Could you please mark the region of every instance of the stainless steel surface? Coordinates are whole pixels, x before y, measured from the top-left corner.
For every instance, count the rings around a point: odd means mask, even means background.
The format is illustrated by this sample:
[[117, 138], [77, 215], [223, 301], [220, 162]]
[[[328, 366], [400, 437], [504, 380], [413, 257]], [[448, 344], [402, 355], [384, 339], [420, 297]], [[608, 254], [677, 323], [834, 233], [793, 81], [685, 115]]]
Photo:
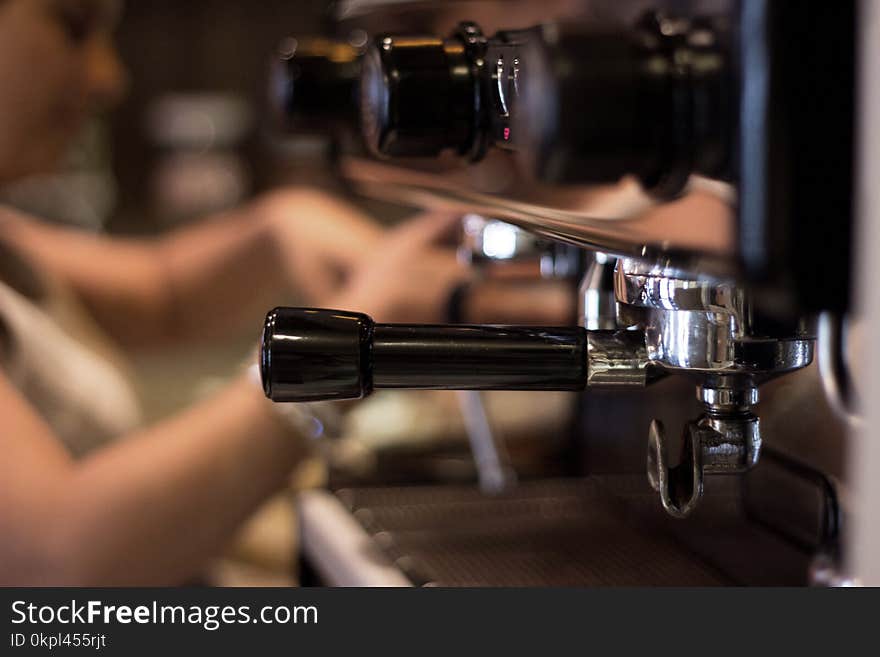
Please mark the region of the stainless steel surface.
[[[420, 171], [357, 158], [342, 158], [342, 173], [368, 196], [421, 207], [429, 207], [490, 216], [522, 227], [542, 236], [612, 254], [637, 257], [663, 254], [679, 265], [717, 275], [733, 271], [734, 231], [733, 194], [730, 187], [720, 182], [692, 178], [690, 190], [682, 199], [667, 203], [660, 203], [648, 196], [634, 180], [624, 179], [615, 185], [598, 187], [548, 187], [520, 178], [513, 160], [505, 153], [498, 153], [495, 158], [464, 170], [456, 166], [444, 171]], [[699, 221], [699, 229], [694, 228], [694, 220]]]
[[643, 330], [647, 360], [651, 366], [697, 378], [697, 398], [705, 408], [705, 414], [684, 426], [681, 463], [670, 466], [668, 437], [662, 422], [653, 419], [648, 436], [647, 470], [650, 483], [659, 494], [664, 509], [674, 517], [683, 518], [691, 514], [703, 495], [705, 474], [738, 474], [749, 470], [758, 460], [761, 443], [759, 420], [752, 412], [758, 401], [757, 384], [808, 365], [812, 360], [813, 340], [796, 335], [770, 339], [753, 333], [749, 300], [743, 288], [731, 281], [685, 272], [670, 265], [668, 260], [656, 261], [625, 258], [618, 260], [615, 276], [615, 292], [618, 303], [626, 310], [617, 314]]
[[744, 416], [719, 416], [707, 415], [698, 422], [696, 426], [700, 444], [702, 469], [704, 474], [739, 474], [747, 471], [757, 464], [761, 443], [759, 419], [753, 415], [749, 414]]
[[716, 409], [736, 409], [749, 408], [757, 404], [759, 399], [758, 388], [750, 386], [735, 388], [722, 388], [710, 386], [697, 385], [697, 399], [708, 407]]
[[[856, 243], [858, 247], [857, 300], [859, 319], [873, 332], [880, 324], [880, 294], [877, 283], [880, 279], [880, 260], [877, 255], [880, 244], [880, 107], [880, 14], [880, 4], [872, 0], [860, 0], [859, 7], [858, 45], [862, 64], [859, 82], [861, 92], [858, 110], [857, 131], [859, 177], [858, 184]], [[863, 426], [851, 433], [850, 470], [854, 488], [853, 498], [859, 518], [847, 536], [852, 541], [847, 566], [850, 574], [858, 578], [866, 585], [880, 586], [880, 514], [876, 511], [880, 496], [880, 443], [876, 430], [880, 423], [880, 344], [873, 336], [865, 341], [861, 374], [865, 420]]]
[[[693, 439], [691, 424], [686, 425], [684, 446], [682, 451], [683, 459], [675, 470], [670, 466], [668, 453], [669, 449], [665, 426], [657, 419], [651, 422], [649, 429], [646, 473], [651, 487], [660, 494], [661, 505], [670, 516], [677, 518], [685, 518], [694, 510], [703, 493], [703, 479], [699, 456], [699, 442]], [[682, 490], [681, 482], [688, 482], [688, 487]]]
[[809, 575], [810, 585], [815, 587], [836, 588], [849, 588], [863, 585], [859, 580], [847, 575], [841, 570], [839, 565], [836, 560], [825, 555], [820, 555], [810, 564]]
[[617, 389], [631, 387], [641, 388], [648, 384], [650, 374], [648, 367], [649, 362], [644, 342], [644, 334], [640, 331], [613, 330], [609, 331], [587, 331], [587, 388], [597, 387]]
[[844, 320], [826, 312], [819, 317], [817, 324], [816, 355], [817, 363], [821, 374], [820, 378], [825, 398], [831, 408], [840, 419], [854, 428], [860, 427], [863, 421], [853, 399], [855, 392], [851, 389], [854, 385], [847, 363], [847, 348], [846, 339], [847, 325]]
[[299, 493], [297, 503], [301, 549], [308, 558], [310, 563], [329, 586], [371, 587], [375, 586], [408, 587], [411, 583], [382, 551], [335, 496], [325, 491], [316, 490]]
[[658, 260], [625, 258], [618, 261], [615, 282], [615, 291], [619, 302], [634, 306], [653, 309], [701, 311], [742, 316], [746, 308], [744, 291], [731, 280], [721, 280], [711, 277], [704, 272], [688, 272], [672, 267], [666, 260]]
[[647, 473], [650, 484], [660, 495], [661, 502], [667, 513], [676, 518], [685, 518], [695, 510], [704, 492], [704, 474], [743, 474], [757, 464], [761, 446], [759, 419], [753, 413], [744, 413], [738, 410], [728, 414], [719, 412], [707, 413], [697, 420], [686, 424], [684, 432], [681, 463], [670, 467], [668, 439], [663, 424], [657, 420], [652, 421], [649, 429], [647, 463]]
[[576, 479], [528, 482], [507, 493], [490, 498], [483, 497], [476, 488], [459, 486], [428, 486], [341, 490], [339, 495], [392, 561], [398, 564], [415, 584], [436, 586], [589, 586], [670, 585], [710, 586], [731, 583], [713, 567], [682, 548], [663, 533], [628, 514], [624, 503], [595, 480]]
[[645, 310], [644, 328], [648, 355], [651, 361], [668, 368], [694, 371], [735, 370], [735, 344], [745, 335], [747, 312], [744, 292], [733, 283], [695, 277], [685, 278], [681, 273], [653, 263], [622, 258], [618, 262], [615, 280], [615, 289], [618, 301], [623, 305]]
[[480, 391], [472, 390], [462, 390], [457, 393], [464, 423], [477, 471], [480, 491], [491, 496], [516, 485], [516, 473], [510, 465], [503, 445], [493, 433]]
[[617, 259], [600, 252], [592, 252], [588, 254], [589, 263], [578, 291], [579, 313], [582, 326], [588, 330], [612, 330], [618, 328], [617, 317], [617, 305], [614, 288], [614, 271]]
[[539, 257], [546, 244], [534, 235], [508, 223], [469, 212], [462, 219], [462, 240], [459, 250], [460, 256], [467, 261], [478, 264], [485, 260], [492, 261], [506, 261], [526, 257]]
[[794, 335], [777, 338], [766, 338], [752, 331], [750, 302], [743, 288], [731, 281], [711, 278], [703, 272], [689, 274], [673, 267], [665, 260], [659, 263], [650, 260], [618, 259], [615, 277], [615, 294], [619, 304], [618, 317], [625, 316], [627, 325], [640, 324], [644, 331], [648, 358], [653, 365], [669, 369], [697, 373], [739, 373], [770, 376], [802, 368], [811, 362], [813, 355], [813, 340], [806, 336]]
[[696, 371], [730, 370], [735, 367], [734, 348], [739, 329], [735, 315], [687, 311], [650, 312], [645, 331], [647, 350], [651, 361], [673, 369]]

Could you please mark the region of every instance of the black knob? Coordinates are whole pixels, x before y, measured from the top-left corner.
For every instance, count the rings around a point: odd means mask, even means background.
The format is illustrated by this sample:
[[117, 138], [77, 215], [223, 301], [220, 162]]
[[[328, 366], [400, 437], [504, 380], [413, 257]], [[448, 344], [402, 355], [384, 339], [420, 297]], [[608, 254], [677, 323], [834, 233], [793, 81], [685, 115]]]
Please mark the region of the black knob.
[[734, 132], [730, 107], [735, 106], [729, 48], [722, 28], [701, 20], [674, 20], [652, 12], [631, 29], [555, 25], [546, 27], [539, 38], [531, 39], [523, 48], [523, 60], [529, 64], [528, 75], [521, 76], [519, 109], [512, 128], [530, 155], [536, 177], [555, 182], [612, 182], [627, 174], [635, 174], [645, 186], [658, 194], [670, 196], [679, 192], [692, 172], [727, 179], [731, 174], [731, 139]]
[[372, 388], [370, 357], [373, 322], [368, 316], [352, 312], [295, 308], [276, 308], [267, 315], [263, 333], [260, 359], [262, 383], [267, 396], [276, 401], [309, 401], [359, 398], [370, 393]]
[[584, 388], [587, 377], [587, 332], [581, 327], [443, 326], [375, 324], [367, 315], [342, 311], [276, 307], [266, 318], [262, 343], [261, 372], [266, 396], [278, 402], [327, 400], [359, 398], [371, 393], [374, 388], [475, 389], [489, 390], [579, 390]]
[[457, 37], [446, 40], [435, 37], [403, 36], [379, 36], [365, 56], [362, 69], [360, 98], [363, 134], [368, 147], [375, 155], [394, 156], [436, 156], [444, 149], [451, 148], [463, 155], [473, 147], [479, 113], [479, 92], [478, 79], [465, 42]]
[[321, 132], [340, 126], [357, 125], [357, 99], [363, 49], [346, 41], [315, 37], [288, 37], [279, 44], [276, 60], [272, 63], [269, 85], [269, 104], [278, 125], [290, 131]]

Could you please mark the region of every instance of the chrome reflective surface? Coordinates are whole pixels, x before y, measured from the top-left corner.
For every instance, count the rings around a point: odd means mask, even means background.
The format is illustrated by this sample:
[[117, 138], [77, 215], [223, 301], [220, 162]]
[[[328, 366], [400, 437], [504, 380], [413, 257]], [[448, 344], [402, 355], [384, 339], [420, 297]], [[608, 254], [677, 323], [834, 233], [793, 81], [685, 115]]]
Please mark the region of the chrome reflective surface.
[[732, 281], [719, 280], [707, 277], [704, 273], [688, 275], [663, 263], [628, 258], [619, 260], [615, 282], [615, 291], [620, 302], [639, 307], [669, 310], [700, 311], [729, 314], [741, 317], [745, 315], [745, 296], [743, 290]]
[[668, 261], [657, 264], [647, 260], [619, 259], [615, 273], [615, 296], [621, 308], [617, 317], [625, 316], [627, 323], [636, 322], [643, 326], [649, 360], [654, 364], [665, 368], [695, 372], [738, 372], [760, 375], [762, 379], [806, 366], [813, 358], [813, 340], [800, 336], [769, 338], [753, 335], [750, 318], [750, 304], [743, 288], [728, 280], [692, 274], [670, 267]]
[[685, 424], [683, 435], [682, 460], [677, 466], [669, 467], [667, 437], [662, 423], [655, 419], [651, 424], [648, 440], [647, 468], [650, 484], [660, 494], [661, 504], [670, 515], [683, 519], [695, 509], [702, 495], [704, 474], [743, 473], [758, 462], [761, 444], [759, 421], [753, 410], [758, 402], [758, 384], [809, 365], [813, 356], [813, 340], [799, 335], [771, 338], [756, 334], [751, 325], [750, 304], [745, 290], [730, 280], [688, 273], [674, 267], [668, 259], [656, 261], [625, 258], [618, 260], [614, 280], [619, 319], [643, 331], [649, 367], [659, 367], [669, 373], [688, 374], [697, 378], [697, 398], [705, 408], [704, 415]]
[[757, 404], [759, 399], [758, 388], [749, 386], [737, 388], [724, 388], [699, 385], [697, 388], [697, 399], [709, 407], [720, 408], [747, 409]]
[[512, 224], [473, 213], [468, 213], [462, 219], [462, 239], [458, 254], [465, 261], [477, 263], [483, 260], [505, 261], [525, 257], [538, 256], [546, 244], [534, 235], [523, 230]]
[[538, 235], [615, 255], [648, 258], [663, 255], [678, 266], [712, 275], [729, 275], [734, 271], [735, 245], [735, 195], [731, 186], [721, 182], [693, 176], [684, 195], [674, 201], [662, 203], [648, 195], [635, 180], [627, 177], [612, 185], [586, 186], [552, 186], [529, 180], [517, 167], [515, 158], [507, 153], [497, 153], [479, 164], [464, 168], [454, 163], [442, 162], [431, 167], [423, 162], [408, 162], [400, 166], [354, 157], [341, 158], [341, 173], [369, 197], [415, 206], [488, 216], [517, 225]]
[[601, 331], [587, 331], [587, 387], [619, 388], [632, 387], [644, 387], [649, 381], [648, 357], [645, 347], [643, 334], [638, 331], [617, 330]]
[[578, 291], [579, 311], [582, 326], [588, 330], [611, 330], [618, 327], [617, 314], [617, 304], [614, 287], [614, 271], [617, 259], [600, 252], [593, 252], [588, 255], [589, 263]]
[[673, 517], [685, 518], [696, 508], [703, 494], [705, 474], [738, 474], [746, 472], [757, 464], [762, 443], [759, 418], [750, 412], [743, 412], [738, 406], [736, 411], [723, 411], [716, 407], [694, 421], [688, 422], [684, 429], [681, 462], [675, 466], [669, 466], [669, 442], [663, 424], [657, 420], [652, 421], [649, 430], [647, 460], [647, 471], [649, 483], [659, 494], [664, 509]]
[[651, 361], [665, 367], [688, 370], [729, 370], [735, 368], [735, 344], [744, 334], [746, 313], [744, 293], [732, 283], [708, 279], [684, 278], [679, 272], [632, 259], [622, 259], [618, 261], [615, 279], [615, 292], [619, 303], [636, 308], [645, 309], [644, 326], [647, 351]]
[[503, 492], [516, 484], [517, 476], [509, 461], [504, 445], [494, 434], [480, 391], [464, 390], [457, 392], [460, 407], [475, 465], [477, 469], [479, 486], [483, 493], [491, 495]]
[[848, 370], [846, 360], [846, 322], [830, 313], [824, 313], [818, 318], [816, 348], [816, 353], [823, 393], [830, 408], [840, 419], [854, 428], [860, 427], [863, 421], [854, 404], [854, 383]]
[[710, 415], [703, 418], [697, 423], [695, 434], [699, 438], [703, 473], [718, 474], [736, 474], [744, 472], [757, 465], [761, 444], [759, 420], [754, 414], [743, 417], [714, 417]]
[[[880, 4], [871, 0], [861, 0], [859, 4], [860, 18], [858, 41], [861, 54], [861, 87], [864, 91], [859, 108], [859, 154], [858, 207], [857, 258], [862, 264], [857, 286], [858, 303], [862, 319], [872, 332], [880, 323], [880, 293], [876, 282], [880, 279], [880, 261], [877, 257], [880, 240], [880, 187], [877, 183], [880, 178], [880, 85], [876, 84], [880, 76]], [[851, 546], [847, 567], [848, 572], [872, 587], [880, 584], [880, 515], [875, 511], [880, 496], [880, 443], [877, 439], [876, 427], [880, 425], [880, 355], [880, 346], [875, 339], [867, 339], [860, 357], [864, 364], [860, 382], [865, 417], [862, 426], [852, 432], [853, 447], [849, 454], [856, 508], [864, 510], [862, 516], [848, 530]]]
[[670, 368], [686, 370], [728, 370], [735, 367], [734, 354], [735, 341], [740, 335], [736, 316], [719, 313], [711, 313], [687, 311], [653, 311], [648, 314], [645, 336], [648, 354], [651, 361]]

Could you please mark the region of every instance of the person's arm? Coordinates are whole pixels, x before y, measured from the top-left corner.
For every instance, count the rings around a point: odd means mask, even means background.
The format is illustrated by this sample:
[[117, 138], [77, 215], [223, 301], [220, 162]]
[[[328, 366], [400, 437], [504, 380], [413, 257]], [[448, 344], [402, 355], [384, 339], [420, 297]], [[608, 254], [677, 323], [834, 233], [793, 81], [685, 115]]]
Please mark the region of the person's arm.
[[324, 298], [338, 285], [340, 277], [356, 264], [380, 237], [383, 231], [365, 215], [343, 202], [315, 190], [291, 189], [269, 194], [243, 207], [152, 240], [112, 238], [54, 226], [0, 209], [0, 236], [68, 284], [81, 296], [98, 320], [122, 343], [133, 344], [179, 339], [212, 337], [235, 328], [272, 306], [295, 285], [311, 303]]
[[195, 575], [207, 559], [221, 550], [236, 528], [263, 499], [282, 487], [304, 450], [301, 440], [291, 435], [273, 416], [258, 384], [243, 377], [211, 399], [179, 415], [111, 445], [80, 461], [73, 461], [35, 412], [0, 373], [0, 414], [3, 418], [0, 448], [0, 585], [147, 585], [178, 584]]

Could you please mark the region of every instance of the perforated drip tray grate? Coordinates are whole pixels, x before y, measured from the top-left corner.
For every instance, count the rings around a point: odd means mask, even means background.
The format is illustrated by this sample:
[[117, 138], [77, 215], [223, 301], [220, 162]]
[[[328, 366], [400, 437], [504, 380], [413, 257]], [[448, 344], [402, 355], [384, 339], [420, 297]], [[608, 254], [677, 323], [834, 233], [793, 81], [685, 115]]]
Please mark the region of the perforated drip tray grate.
[[416, 585], [467, 586], [698, 586], [730, 584], [725, 578], [665, 536], [640, 527], [621, 506], [619, 501], [592, 480], [569, 480], [521, 484], [511, 492], [488, 498], [472, 487], [416, 487], [345, 489], [337, 494], [385, 552]]

